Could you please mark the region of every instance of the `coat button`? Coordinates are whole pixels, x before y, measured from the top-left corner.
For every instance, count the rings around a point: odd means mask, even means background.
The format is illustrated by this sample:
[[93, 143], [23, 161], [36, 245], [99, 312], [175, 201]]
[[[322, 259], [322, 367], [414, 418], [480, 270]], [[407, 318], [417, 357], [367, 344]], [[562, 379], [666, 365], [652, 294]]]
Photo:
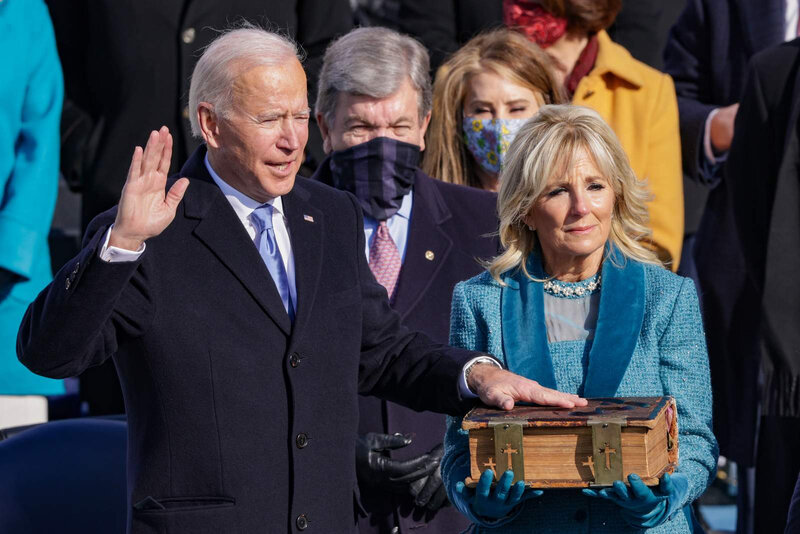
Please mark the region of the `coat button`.
[[292, 353], [289, 358], [289, 362], [291, 366], [291, 367], [295, 368], [298, 367], [299, 363], [300, 363], [301, 359], [297, 353]]
[[300, 449], [301, 449], [305, 448], [308, 444], [309, 440], [307, 434], [303, 433], [299, 433], [296, 437], [296, 446]]
[[181, 34], [181, 38], [184, 44], [190, 44], [195, 41], [196, 34], [196, 30], [191, 27], [185, 29]]
[[574, 517], [577, 522], [583, 522], [586, 520], [587, 516], [587, 512], [582, 509], [578, 509]]
[[70, 277], [67, 277], [65, 281], [65, 289], [68, 290], [70, 288], [72, 281]]
[[296, 519], [296, 525], [297, 529], [302, 531], [303, 530], [307, 529], [309, 525], [309, 522], [306, 515], [304, 514], [300, 514]]

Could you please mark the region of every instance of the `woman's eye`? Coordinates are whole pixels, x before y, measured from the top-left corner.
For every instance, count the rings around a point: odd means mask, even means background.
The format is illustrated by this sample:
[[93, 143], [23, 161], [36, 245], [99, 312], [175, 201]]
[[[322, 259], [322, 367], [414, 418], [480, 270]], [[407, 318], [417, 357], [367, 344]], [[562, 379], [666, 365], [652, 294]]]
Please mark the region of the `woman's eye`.
[[605, 185], [601, 183], [594, 183], [590, 184], [589, 189], [593, 191], [597, 191], [605, 189]]
[[548, 197], [554, 197], [567, 190], [565, 188], [561, 187], [562, 188], [557, 188], [550, 191], [547, 194]]
[[511, 108], [510, 112], [513, 113], [522, 113], [527, 111], [527, 108], [525, 107], [513, 107], [515, 108]]

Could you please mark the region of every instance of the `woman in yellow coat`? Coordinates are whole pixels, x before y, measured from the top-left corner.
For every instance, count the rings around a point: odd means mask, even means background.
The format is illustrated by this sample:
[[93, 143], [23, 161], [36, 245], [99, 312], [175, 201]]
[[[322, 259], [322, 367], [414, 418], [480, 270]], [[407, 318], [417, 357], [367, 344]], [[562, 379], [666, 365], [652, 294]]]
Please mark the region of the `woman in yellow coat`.
[[620, 0], [506, 0], [505, 5], [505, 21], [508, 26], [515, 27], [544, 49], [553, 60], [557, 75], [574, 104], [586, 106], [596, 110], [614, 130], [626, 152], [636, 176], [648, 184], [652, 197], [648, 205], [652, 234], [650, 246], [667, 266], [676, 271], [680, 258], [684, 225], [680, 141], [677, 102], [673, 83], [670, 77], [633, 58], [625, 48], [613, 42], [604, 30], [612, 23], [622, 5]]

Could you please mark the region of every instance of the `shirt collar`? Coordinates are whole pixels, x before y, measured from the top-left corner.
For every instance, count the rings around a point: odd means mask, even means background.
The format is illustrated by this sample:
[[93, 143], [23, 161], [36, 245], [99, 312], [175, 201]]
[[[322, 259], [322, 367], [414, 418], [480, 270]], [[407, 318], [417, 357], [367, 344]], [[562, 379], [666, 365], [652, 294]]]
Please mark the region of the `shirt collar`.
[[[243, 220], [248, 220], [253, 211], [260, 206], [265, 204], [254, 199], [242, 193], [223, 180], [215, 171], [212, 167], [208, 158], [208, 153], [206, 153], [204, 160], [205, 165], [211, 176], [233, 208], [239, 218]], [[269, 200], [265, 203], [272, 205], [274, 210], [283, 214], [282, 203], [282, 197], [279, 196]]]
[[412, 201], [413, 187], [407, 194], [403, 196], [401, 205], [399, 209], [394, 215], [400, 216], [406, 219], [410, 219], [411, 212], [412, 208]]

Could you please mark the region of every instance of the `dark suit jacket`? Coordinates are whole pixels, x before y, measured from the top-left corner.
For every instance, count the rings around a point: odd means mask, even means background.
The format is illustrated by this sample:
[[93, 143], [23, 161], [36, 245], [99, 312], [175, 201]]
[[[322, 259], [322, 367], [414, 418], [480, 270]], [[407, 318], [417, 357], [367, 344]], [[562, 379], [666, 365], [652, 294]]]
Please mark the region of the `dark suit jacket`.
[[[754, 55], [735, 125], [736, 132], [722, 181], [711, 193], [706, 214], [697, 238], [697, 265], [701, 283], [715, 400], [715, 430], [723, 454], [746, 466], [752, 465], [759, 405], [763, 415], [799, 417], [800, 393], [796, 385], [800, 380], [800, 358], [796, 357], [800, 340], [798, 303], [800, 295], [797, 273], [800, 269], [800, 218], [797, 207], [800, 203], [798, 124], [800, 113], [800, 41], [795, 40]], [[759, 374], [765, 383], [759, 387]]]
[[[431, 178], [419, 170], [415, 176], [413, 203], [405, 257], [392, 305], [408, 328], [424, 332], [435, 341], [447, 344], [450, 324], [450, 306], [453, 288], [457, 282], [470, 278], [483, 270], [477, 259], [489, 259], [498, 253], [499, 244], [497, 237], [488, 235], [497, 231], [496, 194], [447, 183]], [[413, 506], [413, 498], [400, 498], [382, 489], [361, 487], [361, 502], [369, 516], [358, 523], [361, 534], [372, 532], [388, 534], [394, 526], [400, 526], [400, 532], [451, 533], [466, 529], [470, 522], [453, 507], [446, 507], [434, 515]], [[359, 401], [360, 413], [359, 432], [403, 433], [413, 435], [413, 443], [391, 456], [403, 459], [424, 454], [443, 441], [446, 418], [430, 412], [418, 413], [395, 403], [362, 396]], [[330, 184], [330, 174], [324, 164], [313, 178]]]
[[29, 308], [19, 334], [18, 353], [22, 362], [35, 372], [54, 377], [70, 376], [113, 356], [123, 387], [129, 422], [128, 477], [131, 533], [185, 533], [284, 532], [305, 526], [312, 532], [346, 532], [354, 527], [354, 443], [358, 428], [358, 394], [376, 394], [414, 408], [461, 413], [471, 404], [458, 398], [456, 383], [462, 367], [474, 353], [448, 349], [402, 327], [399, 316], [390, 309], [384, 289], [374, 279], [365, 260], [362, 215], [353, 196], [312, 181], [299, 180], [283, 200], [293, 247], [298, 299], [296, 320], [292, 326], [264, 263], [231, 206], [210, 177], [202, 161], [206, 150], [201, 146], [180, 172], [192, 180], [173, 223], [160, 235], [149, 240], [138, 262], [106, 263], [96, 257], [101, 238], [115, 215], [113, 210], [98, 217], [90, 226], [83, 251], [57, 274], [54, 281]]
[[[232, 0], [221, 2], [214, 0], [48, 0], [65, 77], [66, 103], [62, 123], [62, 168], [68, 179], [82, 187], [82, 226], [84, 230], [93, 217], [117, 204], [127, 172], [132, 147], [144, 144], [150, 131], [164, 123], [174, 137], [172, 172], [176, 172], [201, 141], [191, 136], [188, 102], [190, 76], [203, 49], [223, 30], [242, 19], [286, 32], [301, 43], [308, 56], [305, 66], [309, 74], [310, 94], [314, 94], [315, 80], [325, 48], [334, 37], [348, 32], [353, 24], [348, 0], [290, 0], [272, 1]], [[92, 367], [81, 379], [81, 394], [93, 414], [118, 413], [122, 411], [122, 401], [113, 366]], [[317, 128], [310, 128], [310, 138], [306, 154], [311, 154], [320, 142]]]
[[682, 160], [684, 172], [685, 218], [685, 232], [692, 235], [699, 227], [709, 192], [705, 185], [719, 180], [719, 173], [713, 175], [707, 167], [700, 165], [703, 150], [702, 143], [706, 118], [713, 108], [729, 105], [739, 101], [744, 86], [746, 67], [752, 54], [783, 41], [784, 29], [784, 0], [688, 0], [686, 7], [671, 32], [664, 54], [664, 70], [673, 77], [679, 106]]

